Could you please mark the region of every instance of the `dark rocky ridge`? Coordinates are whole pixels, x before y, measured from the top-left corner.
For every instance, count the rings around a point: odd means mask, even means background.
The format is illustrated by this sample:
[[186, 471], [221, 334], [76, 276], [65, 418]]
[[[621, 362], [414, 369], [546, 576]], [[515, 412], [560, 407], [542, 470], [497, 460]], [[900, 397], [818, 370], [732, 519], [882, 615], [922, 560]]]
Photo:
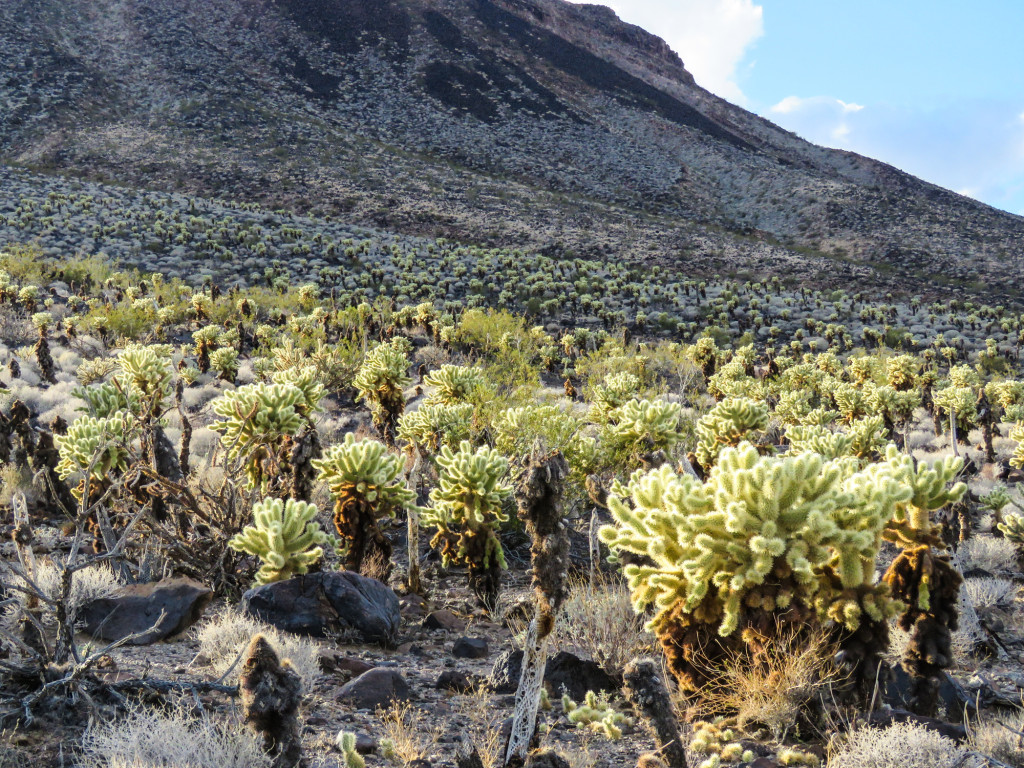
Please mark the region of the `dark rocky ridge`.
[[[546, 0], [10, 0], [0, 6], [0, 159], [42, 171], [342, 215], [354, 223], [504, 246], [695, 266], [694, 271], [762, 275], [786, 265], [785, 277], [844, 288], [849, 282], [1015, 301], [1024, 248], [1024, 221], [857, 155], [817, 147], [699, 88], [666, 43], [601, 7]], [[792, 254], [801, 255], [802, 268], [791, 270]]]

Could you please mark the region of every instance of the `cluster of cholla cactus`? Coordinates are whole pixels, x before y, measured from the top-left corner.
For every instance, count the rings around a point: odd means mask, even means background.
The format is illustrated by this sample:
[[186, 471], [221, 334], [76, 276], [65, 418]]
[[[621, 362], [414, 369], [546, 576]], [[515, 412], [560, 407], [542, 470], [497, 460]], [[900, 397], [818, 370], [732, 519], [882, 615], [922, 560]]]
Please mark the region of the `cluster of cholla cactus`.
[[323, 557], [323, 546], [328, 542], [328, 535], [321, 531], [316, 521], [317, 509], [315, 505], [302, 501], [267, 498], [253, 506], [254, 525], [250, 525], [230, 540], [229, 545], [232, 549], [258, 557], [263, 564], [256, 574], [257, 584], [266, 584], [287, 579], [295, 575], [304, 574]]
[[623, 726], [632, 726], [633, 720], [614, 707], [606, 694], [598, 694], [593, 691], [587, 691], [583, 701], [578, 703], [574, 701], [567, 695], [562, 696], [562, 705], [568, 720], [579, 728], [587, 728], [603, 735], [610, 740], [617, 740], [621, 738]]
[[607, 421], [612, 412], [638, 396], [641, 384], [640, 379], [634, 374], [625, 371], [608, 375], [604, 378], [603, 383], [593, 386], [589, 396], [592, 404], [590, 416], [595, 422], [600, 423]]
[[[841, 457], [830, 461], [813, 452], [783, 457], [762, 456], [752, 444], [723, 448], [705, 482], [665, 466], [645, 474], [635, 473], [627, 485], [616, 483], [607, 502], [615, 523], [600, 530], [601, 539], [620, 555], [627, 553], [645, 558], [624, 568], [637, 611], [656, 610], [649, 626], [659, 637], [672, 672], [685, 690], [697, 690], [708, 681], [709, 668], [745, 645], [756, 650], [785, 628], [804, 629], [818, 622], [832, 622], [843, 642], [851, 639], [846, 656], [854, 666], [870, 665], [886, 646], [885, 621], [896, 614], [900, 605], [888, 595], [888, 586], [874, 584], [874, 567], [884, 531], [895, 521], [955, 497], [963, 490], [924, 492], [950, 481], [955, 465], [916, 469], [892, 448], [885, 462], [865, 466]], [[869, 622], [871, 639], [857, 632]]]
[[480, 368], [446, 364], [440, 368], [426, 375], [423, 384], [435, 389], [426, 399], [425, 404], [438, 404], [453, 405], [459, 403], [474, 403], [486, 386], [486, 379], [483, 372]]
[[371, 411], [374, 424], [385, 443], [390, 446], [394, 445], [398, 422], [405, 409], [404, 389], [411, 381], [408, 372], [410, 364], [407, 354], [407, 342], [400, 337], [389, 342], [381, 344], [370, 351], [356, 375], [353, 383], [358, 392], [358, 398], [366, 402]]
[[335, 501], [334, 523], [342, 542], [346, 568], [358, 572], [368, 559], [379, 561], [390, 571], [391, 545], [378, 526], [379, 519], [395, 516], [396, 511], [415, 508], [415, 493], [407, 487], [402, 477], [403, 463], [401, 457], [388, 452], [383, 444], [374, 440], [358, 440], [349, 432], [343, 442], [328, 449], [322, 458], [313, 462], [321, 480], [326, 482]]
[[624, 460], [633, 467], [639, 464], [653, 467], [668, 460], [667, 452], [684, 437], [679, 430], [682, 412], [681, 405], [664, 400], [633, 399], [608, 413], [608, 421], [602, 428], [602, 446], [615, 461]]
[[456, 452], [445, 446], [436, 459], [439, 470], [438, 486], [429, 494], [433, 505], [423, 512], [423, 523], [438, 529], [430, 544], [439, 549], [445, 564], [467, 565], [470, 585], [476, 595], [487, 605], [493, 607], [499, 591], [501, 571], [507, 567], [503, 549], [495, 530], [495, 526], [509, 519], [502, 509], [504, 500], [511, 494], [511, 488], [504, 480], [508, 470], [508, 461], [495, 450], [485, 447], [474, 450], [468, 441], [463, 441]]
[[457, 447], [462, 441], [470, 438], [473, 424], [474, 406], [467, 402], [437, 402], [422, 404], [417, 410], [407, 412], [400, 418], [397, 437], [429, 455], [436, 455], [445, 446], [450, 448]]
[[211, 429], [220, 432], [227, 459], [242, 462], [250, 487], [264, 494], [281, 495], [287, 482], [293, 479], [292, 455], [298, 435], [311, 429], [311, 418], [318, 406], [323, 390], [310, 375], [272, 383], [259, 382], [226, 392], [211, 403], [211, 408], [223, 419], [211, 425]]
[[135, 418], [127, 411], [116, 411], [110, 415], [103, 417], [85, 415], [78, 418], [70, 425], [64, 435], [54, 435], [54, 441], [60, 456], [56, 469], [62, 480], [79, 481], [72, 491], [76, 498], [88, 505], [102, 496], [117, 473], [127, 470], [130, 457], [128, 446], [134, 437]]
[[745, 397], [737, 397], [723, 400], [697, 422], [696, 429], [698, 439], [695, 457], [698, 470], [706, 475], [716, 463], [723, 449], [737, 446], [741, 442], [746, 441], [759, 446], [761, 452], [770, 452], [770, 447], [766, 445], [763, 439], [763, 432], [767, 427], [770, 419], [768, 406]]

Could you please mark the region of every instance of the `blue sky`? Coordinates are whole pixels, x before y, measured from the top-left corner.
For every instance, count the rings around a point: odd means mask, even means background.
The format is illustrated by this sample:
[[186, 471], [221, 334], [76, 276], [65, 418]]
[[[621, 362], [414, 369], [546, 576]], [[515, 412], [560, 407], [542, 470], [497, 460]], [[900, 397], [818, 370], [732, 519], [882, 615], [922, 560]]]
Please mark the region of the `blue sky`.
[[852, 3], [833, 0], [603, 0], [625, 18], [667, 39], [702, 86], [816, 143], [851, 150], [882, 160], [920, 177], [1017, 214], [1024, 215], [1024, 0], [861, 0]]

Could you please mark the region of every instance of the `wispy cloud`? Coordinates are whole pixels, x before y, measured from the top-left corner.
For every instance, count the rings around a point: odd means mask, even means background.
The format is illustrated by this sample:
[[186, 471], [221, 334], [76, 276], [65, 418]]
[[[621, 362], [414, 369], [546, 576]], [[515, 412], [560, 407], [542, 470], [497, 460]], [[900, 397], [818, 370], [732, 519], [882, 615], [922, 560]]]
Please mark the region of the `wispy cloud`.
[[699, 85], [732, 102], [744, 105], [749, 102], [737, 82], [741, 67], [751, 47], [764, 33], [763, 8], [750, 0], [613, 0], [607, 3], [626, 21], [641, 26], [666, 40], [679, 55]]
[[917, 110], [884, 105], [864, 105], [849, 103], [835, 97], [806, 97], [788, 96], [768, 109], [768, 116], [785, 128], [821, 145], [850, 150], [886, 162], [926, 180], [1014, 213], [1024, 213], [1024, 113], [1020, 113], [1020, 104], [996, 101], [960, 101], [939, 109]]

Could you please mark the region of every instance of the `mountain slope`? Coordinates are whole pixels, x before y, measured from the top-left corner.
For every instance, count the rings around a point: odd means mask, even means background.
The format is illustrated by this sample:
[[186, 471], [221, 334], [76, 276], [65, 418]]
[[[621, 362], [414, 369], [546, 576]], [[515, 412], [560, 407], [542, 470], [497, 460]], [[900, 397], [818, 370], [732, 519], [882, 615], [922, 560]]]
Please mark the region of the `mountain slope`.
[[992, 209], [855, 154], [819, 148], [701, 90], [664, 41], [620, 20], [607, 8], [548, 0], [9, 0], [0, 6], [0, 158], [35, 169], [164, 190], [242, 199], [345, 217], [353, 222], [415, 233], [564, 253], [682, 264], [697, 273], [777, 274], [827, 285], [875, 285], [976, 293], [1014, 302], [1024, 250], [1024, 219]]

